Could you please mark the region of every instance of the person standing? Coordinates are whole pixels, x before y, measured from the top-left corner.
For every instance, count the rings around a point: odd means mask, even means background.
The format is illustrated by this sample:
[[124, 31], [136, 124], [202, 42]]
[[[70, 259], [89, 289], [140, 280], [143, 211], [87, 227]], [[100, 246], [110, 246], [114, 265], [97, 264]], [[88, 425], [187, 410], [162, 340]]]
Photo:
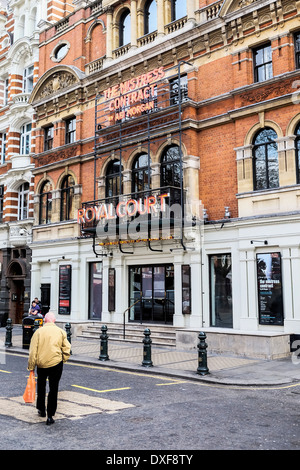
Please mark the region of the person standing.
[[57, 399], [59, 382], [62, 374], [63, 367], [63, 363], [67, 361], [70, 356], [71, 349], [71, 345], [67, 339], [66, 332], [55, 325], [56, 318], [52, 312], [48, 312], [45, 316], [44, 322], [44, 326], [35, 331], [31, 339], [29, 352], [28, 365], [28, 371], [34, 370], [37, 366], [37, 398], [36, 407], [40, 416], [45, 417], [46, 413], [45, 401], [46, 397], [46, 380], [49, 379], [49, 390], [47, 402], [47, 417], [46, 424], [50, 425], [54, 423], [53, 417], [55, 414], [57, 406]]

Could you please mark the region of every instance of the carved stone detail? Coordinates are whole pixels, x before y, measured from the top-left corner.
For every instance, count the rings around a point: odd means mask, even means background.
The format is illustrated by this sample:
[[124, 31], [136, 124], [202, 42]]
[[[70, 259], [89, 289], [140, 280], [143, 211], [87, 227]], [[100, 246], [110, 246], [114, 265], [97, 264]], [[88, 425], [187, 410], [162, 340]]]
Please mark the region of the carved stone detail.
[[40, 99], [45, 98], [57, 92], [74, 84], [77, 80], [75, 76], [70, 73], [66, 72], [60, 72], [62, 73], [57, 73], [53, 75], [47, 80], [45, 84], [39, 92], [37, 98]]

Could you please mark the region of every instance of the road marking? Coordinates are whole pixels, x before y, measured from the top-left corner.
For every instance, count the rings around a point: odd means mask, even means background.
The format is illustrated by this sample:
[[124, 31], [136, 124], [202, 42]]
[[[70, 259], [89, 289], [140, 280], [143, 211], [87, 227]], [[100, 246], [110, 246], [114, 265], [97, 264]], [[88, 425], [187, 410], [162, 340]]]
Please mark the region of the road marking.
[[185, 381], [178, 381], [174, 382], [166, 383], [156, 384], [156, 386], [162, 386], [171, 385], [175, 385], [184, 383], [188, 383]]
[[2, 370], [0, 370], [0, 372], [6, 373], [9, 374], [13, 372]]
[[[67, 391], [63, 391], [58, 393], [58, 405], [57, 412], [55, 415], [55, 420], [66, 419], [70, 419], [71, 420], [83, 418], [89, 415], [94, 414], [107, 413], [109, 414], [116, 413], [128, 408], [134, 407], [134, 404], [125, 403], [121, 401], [111, 400], [78, 392]], [[31, 404], [25, 404], [22, 396], [15, 397], [0, 397], [0, 415], [17, 419], [18, 420], [29, 423], [45, 423], [45, 418], [41, 418], [37, 413], [35, 403]]]
[[104, 393], [114, 391], [127, 390], [131, 389], [131, 387], [117, 388], [115, 389], [99, 390], [94, 389], [81, 386], [77, 385], [72, 385], [72, 387], [74, 387], [82, 389], [99, 393]]

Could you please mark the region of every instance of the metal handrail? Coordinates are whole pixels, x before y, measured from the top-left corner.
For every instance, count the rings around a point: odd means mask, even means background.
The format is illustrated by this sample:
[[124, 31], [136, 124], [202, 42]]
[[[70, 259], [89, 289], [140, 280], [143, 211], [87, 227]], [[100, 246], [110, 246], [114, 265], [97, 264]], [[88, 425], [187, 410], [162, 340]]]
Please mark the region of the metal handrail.
[[141, 294], [138, 300], [137, 300], [126, 309], [123, 313], [123, 339], [125, 339], [125, 315], [128, 310], [129, 310], [136, 304], [142, 300], [142, 294]]

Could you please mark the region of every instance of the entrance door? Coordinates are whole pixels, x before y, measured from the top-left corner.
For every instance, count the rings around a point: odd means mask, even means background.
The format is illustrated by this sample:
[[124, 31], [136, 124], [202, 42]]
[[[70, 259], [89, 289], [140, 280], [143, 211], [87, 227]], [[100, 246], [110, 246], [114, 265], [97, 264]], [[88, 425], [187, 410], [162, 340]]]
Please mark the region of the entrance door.
[[130, 306], [132, 306], [130, 310], [130, 320], [137, 321], [141, 323], [146, 322], [169, 323], [173, 323], [174, 305], [174, 269], [173, 265], [160, 265], [156, 266], [144, 266], [130, 267], [130, 273], [129, 277], [130, 281]]
[[44, 315], [49, 312], [50, 306], [50, 284], [41, 284], [41, 299], [42, 309], [41, 313]]

